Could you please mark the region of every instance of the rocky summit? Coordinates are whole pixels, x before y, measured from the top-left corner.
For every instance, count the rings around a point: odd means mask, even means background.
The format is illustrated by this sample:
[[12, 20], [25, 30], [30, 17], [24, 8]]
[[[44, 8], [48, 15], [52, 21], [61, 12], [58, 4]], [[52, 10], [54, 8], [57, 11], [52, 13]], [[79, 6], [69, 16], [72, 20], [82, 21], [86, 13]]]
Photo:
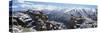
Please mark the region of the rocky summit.
[[48, 16], [47, 16], [41, 12], [39, 11], [19, 11], [15, 12], [12, 12], [12, 16], [10, 16], [9, 20], [10, 18], [10, 30], [12, 30], [14, 32], [18, 31], [18, 32], [22, 31], [20, 32], [28, 32], [39, 31], [43, 31], [54, 30], [58, 30], [65, 29], [65, 25], [62, 23], [54, 21], [50, 21], [48, 20]]
[[[27, 32], [42, 31], [56, 30], [69, 29], [78, 29], [89, 28], [93, 28], [97, 27], [97, 12], [95, 11], [96, 12], [92, 12], [92, 10], [87, 11], [86, 9], [74, 9], [70, 10], [68, 12], [64, 12], [64, 13], [60, 11], [50, 11], [38, 10], [34, 10], [20, 11], [14, 11], [10, 12], [9, 21], [9, 30], [12, 32]], [[92, 13], [87, 13], [90, 12]], [[80, 10], [82, 11], [79, 11]]]

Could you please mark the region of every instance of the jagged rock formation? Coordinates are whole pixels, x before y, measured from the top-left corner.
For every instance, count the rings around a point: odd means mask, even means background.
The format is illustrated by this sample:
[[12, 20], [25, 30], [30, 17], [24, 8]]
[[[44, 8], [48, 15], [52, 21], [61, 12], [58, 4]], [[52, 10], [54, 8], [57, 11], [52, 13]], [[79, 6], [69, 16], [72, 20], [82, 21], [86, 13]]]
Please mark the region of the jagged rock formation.
[[[42, 10], [42, 11], [35, 10], [21, 11], [13, 11], [11, 16], [11, 13], [10, 16], [10, 30], [13, 28], [12, 32], [13, 31], [19, 30], [17, 31], [21, 32], [19, 31], [23, 32], [27, 32], [40, 31], [56, 30], [69, 29], [76, 29], [89, 28], [93, 28], [97, 27], [97, 13], [96, 8], [93, 12], [93, 10], [79, 9], [74, 9], [70, 10], [67, 12], [55, 11], [57, 10], [53, 11], [48, 11], [48, 13], [46, 9], [46, 11]], [[90, 12], [92, 13], [87, 13]], [[65, 11], [64, 9], [63, 11]]]
[[[54, 30], [60, 30], [65, 28], [64, 24], [59, 22], [54, 21], [50, 21], [48, 20], [48, 16], [44, 15], [42, 12], [38, 11], [31, 11], [27, 10], [29, 11], [23, 11], [13, 12], [11, 17], [10, 15], [10, 19], [11, 21], [9, 22], [13, 24], [9, 25], [13, 27], [12, 28], [13, 31], [17, 29], [17, 30], [21, 31], [20, 30], [24, 32], [28, 32], [32, 31], [30, 32], [37, 31], [41, 31]], [[19, 30], [19, 26], [21, 26], [20, 28]], [[14, 29], [14, 27], [15, 27], [15, 28]]]
[[[64, 23], [66, 25], [67, 29], [72, 29], [72, 27], [74, 28], [76, 28], [76, 27], [74, 27], [74, 26], [79, 25], [77, 28], [93, 28], [92, 26], [95, 26], [96, 27], [97, 26], [97, 9], [85, 9], [85, 8], [80, 8], [79, 10], [78, 8], [72, 9], [69, 10], [67, 9], [67, 10], [66, 9], [63, 9], [63, 11], [58, 11], [56, 10], [56, 11], [51, 11], [51, 12], [49, 12], [46, 15], [48, 15], [49, 18], [49, 20], [54, 20], [55, 21], [61, 22]], [[77, 24], [77, 23], [80, 23], [80, 24]], [[75, 21], [77, 21], [77, 23]], [[65, 11], [65, 12], [62, 12]], [[72, 16], [72, 15], [74, 15]], [[77, 19], [79, 19], [77, 20]], [[72, 25], [70, 26], [70, 25]], [[73, 26], [71, 27], [71, 26]], [[74, 17], [74, 18], [73, 17]], [[75, 23], [74, 22], [75, 22]], [[87, 27], [86, 26], [87, 26]]]

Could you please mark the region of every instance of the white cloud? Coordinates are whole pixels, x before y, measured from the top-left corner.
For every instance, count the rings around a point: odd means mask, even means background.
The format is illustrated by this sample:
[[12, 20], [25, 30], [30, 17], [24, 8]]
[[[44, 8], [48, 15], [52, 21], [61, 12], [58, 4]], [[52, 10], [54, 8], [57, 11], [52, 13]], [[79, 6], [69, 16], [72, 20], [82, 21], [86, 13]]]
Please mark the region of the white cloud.
[[68, 3], [79, 4], [87, 4], [92, 5], [96, 5], [96, 2], [98, 1], [94, 0], [24, 0], [27, 1], [33, 1], [44, 2], [51, 2], [62, 3]]
[[24, 3], [25, 0], [16, 0], [20, 3]]
[[51, 10], [57, 9], [57, 7], [55, 6], [47, 6], [46, 9]]
[[19, 6], [12, 6], [12, 8], [17, 8]]

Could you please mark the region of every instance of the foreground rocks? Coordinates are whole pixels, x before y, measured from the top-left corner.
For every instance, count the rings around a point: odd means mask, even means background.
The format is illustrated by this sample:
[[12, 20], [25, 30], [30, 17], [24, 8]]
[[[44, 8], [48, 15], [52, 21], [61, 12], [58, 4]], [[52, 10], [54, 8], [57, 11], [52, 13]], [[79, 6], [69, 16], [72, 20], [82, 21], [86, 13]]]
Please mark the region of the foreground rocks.
[[[43, 11], [31, 10], [33, 11], [27, 10], [29, 11], [18, 11], [12, 12], [12, 15], [11, 13], [9, 19], [11, 20], [9, 21], [10, 25], [9, 23], [10, 27], [9, 28], [11, 32], [15, 33], [18, 32], [30, 32], [39, 31], [43, 31], [56, 30], [69, 29], [76, 29], [89, 28], [93, 28], [97, 27], [97, 20], [94, 20], [90, 18], [84, 16], [83, 18], [83, 16], [79, 16], [79, 17], [71, 15], [70, 20], [69, 19], [68, 23], [60, 22], [59, 23], [57, 18], [56, 20], [58, 21], [50, 20], [49, 19], [50, 15], [49, 17], [42, 12]], [[56, 15], [55, 14], [55, 16], [56, 16]], [[52, 17], [52, 19], [53, 19], [53, 18]], [[95, 17], [95, 19], [96, 19], [96, 18]], [[66, 24], [66, 25], [65, 26], [65, 24]]]
[[[13, 27], [11, 27], [13, 32], [17, 32], [15, 31], [20, 32], [29, 32], [38, 31], [42, 31], [55, 30], [60, 30], [65, 28], [65, 25], [62, 23], [54, 21], [50, 21], [48, 20], [48, 16], [44, 15], [42, 12], [38, 11], [26, 11], [22, 12], [16, 12], [11, 15], [13, 16], [10, 16], [10, 21], [11, 19], [10, 23], [13, 23], [9, 25], [11, 26]], [[19, 26], [20, 26], [20, 27], [19, 28]]]

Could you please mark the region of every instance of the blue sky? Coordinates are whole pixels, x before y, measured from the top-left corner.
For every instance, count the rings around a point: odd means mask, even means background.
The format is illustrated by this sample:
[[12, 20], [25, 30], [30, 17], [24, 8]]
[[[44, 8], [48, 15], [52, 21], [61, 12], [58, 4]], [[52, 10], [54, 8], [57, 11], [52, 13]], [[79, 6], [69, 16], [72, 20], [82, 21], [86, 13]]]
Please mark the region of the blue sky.
[[79, 4], [75, 4], [63, 3], [56, 3], [46, 2], [42, 2], [30, 1], [23, 1], [17, 0], [13, 0], [13, 4], [12, 2], [13, 5], [12, 6], [13, 10], [19, 10], [23, 9], [26, 10], [24, 9], [37, 8], [52, 8], [50, 9], [55, 8], [96, 8], [98, 6], [94, 5], [87, 5]]
[[66, 3], [68, 4], [64, 3], [56, 3], [44, 2], [38, 2], [26, 1], [27, 2], [34, 3], [32, 4], [36, 3], [35, 4], [47, 5], [57, 6], [61, 7], [65, 6], [63, 7], [83, 7], [94, 8], [97, 6], [95, 5], [88, 5], [76, 4], [70, 4]]

